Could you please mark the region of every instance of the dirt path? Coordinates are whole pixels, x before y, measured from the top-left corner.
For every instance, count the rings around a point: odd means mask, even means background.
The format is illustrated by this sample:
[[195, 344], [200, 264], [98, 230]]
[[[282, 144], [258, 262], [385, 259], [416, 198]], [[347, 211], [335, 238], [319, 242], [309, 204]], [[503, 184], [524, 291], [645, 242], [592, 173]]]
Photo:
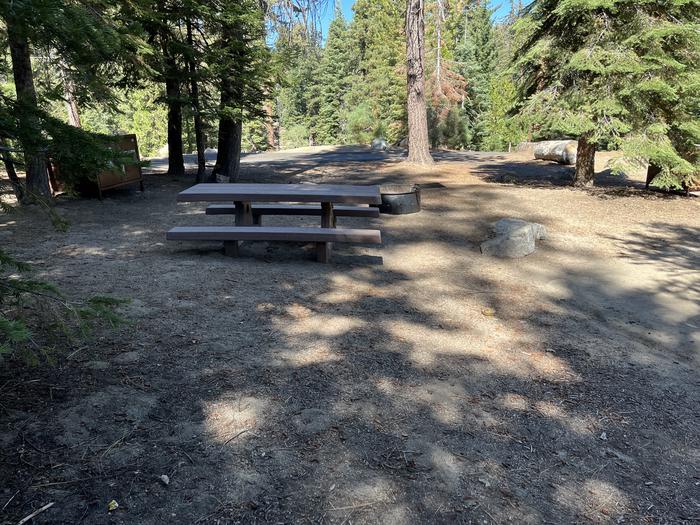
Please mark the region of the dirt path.
[[[316, 162], [312, 151], [291, 162], [263, 156], [245, 166], [250, 180], [364, 183], [410, 179], [423, 184], [423, 213], [407, 216], [385, 216], [373, 223], [383, 231], [383, 247], [338, 247], [333, 265], [313, 263], [313, 250], [300, 245], [248, 244], [241, 259], [224, 258], [218, 245], [165, 243], [164, 231], [175, 225], [226, 222], [226, 217], [204, 217], [198, 204], [175, 205], [175, 193], [192, 182], [149, 175], [146, 192], [116, 191], [105, 202], [65, 200], [58, 208], [73, 223], [69, 233], [55, 233], [35, 210], [0, 217], [1, 242], [47, 277], [78, 296], [109, 294], [133, 300], [124, 312], [134, 322], [114, 332], [107, 332], [53, 368], [27, 369], [12, 361], [0, 369], [0, 523], [14, 523], [50, 501], [56, 504], [35, 518], [35, 523], [696, 523], [700, 515], [700, 249], [698, 200], [644, 194], [632, 189], [639, 181], [609, 179], [602, 189], [586, 193], [557, 186], [568, 175], [567, 168], [526, 161], [523, 155], [464, 155], [456, 160], [447, 153], [434, 171], [409, 171], [393, 156], [353, 161], [335, 153]], [[550, 237], [533, 256], [518, 260], [495, 260], [479, 255], [478, 244], [488, 236], [490, 223], [501, 217], [518, 217], [546, 224]], [[367, 220], [345, 219], [344, 225], [367, 225]], [[120, 507], [109, 514], [106, 506], [114, 498]]]

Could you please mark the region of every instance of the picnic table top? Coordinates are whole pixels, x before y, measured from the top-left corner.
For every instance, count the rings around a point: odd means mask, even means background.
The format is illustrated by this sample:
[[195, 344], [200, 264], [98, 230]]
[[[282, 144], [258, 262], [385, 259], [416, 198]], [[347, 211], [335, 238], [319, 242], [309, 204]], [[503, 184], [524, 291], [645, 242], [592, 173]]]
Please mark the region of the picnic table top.
[[248, 202], [266, 202], [270, 201], [351, 203], [368, 204], [381, 204], [381, 199], [379, 186], [310, 184], [258, 184], [236, 183], [199, 183], [179, 193], [176, 201], [183, 202], [196, 202], [200, 201], [217, 202], [243, 201]]

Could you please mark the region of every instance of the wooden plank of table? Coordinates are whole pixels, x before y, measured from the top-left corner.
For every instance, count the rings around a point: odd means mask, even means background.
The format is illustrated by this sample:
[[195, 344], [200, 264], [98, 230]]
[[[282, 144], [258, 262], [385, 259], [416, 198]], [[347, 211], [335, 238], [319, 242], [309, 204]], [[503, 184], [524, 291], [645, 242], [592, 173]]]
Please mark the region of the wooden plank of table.
[[378, 186], [342, 185], [288, 184], [249, 184], [227, 183], [201, 183], [193, 186], [179, 193], [177, 198], [178, 202], [228, 202], [235, 201], [258, 202], [272, 202], [276, 201], [291, 202], [324, 202], [374, 204], [381, 204], [381, 198]]

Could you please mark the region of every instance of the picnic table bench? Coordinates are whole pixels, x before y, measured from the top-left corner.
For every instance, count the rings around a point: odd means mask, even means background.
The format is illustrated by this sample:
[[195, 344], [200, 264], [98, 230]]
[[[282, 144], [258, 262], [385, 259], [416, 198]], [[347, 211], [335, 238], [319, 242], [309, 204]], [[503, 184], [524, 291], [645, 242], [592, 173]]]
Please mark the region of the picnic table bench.
[[[202, 226], [176, 227], [166, 233], [167, 240], [207, 241], [223, 241], [225, 254], [231, 256], [238, 256], [238, 242], [246, 240], [314, 242], [317, 248], [317, 257], [320, 262], [330, 262], [332, 242], [381, 243], [380, 230], [336, 228], [336, 216], [378, 217], [378, 209], [366, 205], [379, 204], [381, 200], [378, 186], [294, 184], [218, 184], [202, 183], [178, 193], [178, 202], [213, 202], [206, 210], [207, 215], [234, 215], [235, 226]], [[321, 227], [266, 227], [261, 224], [262, 215], [308, 215], [321, 217]], [[298, 204], [270, 204], [271, 202], [320, 203], [320, 205]], [[336, 208], [335, 203], [345, 204]]]

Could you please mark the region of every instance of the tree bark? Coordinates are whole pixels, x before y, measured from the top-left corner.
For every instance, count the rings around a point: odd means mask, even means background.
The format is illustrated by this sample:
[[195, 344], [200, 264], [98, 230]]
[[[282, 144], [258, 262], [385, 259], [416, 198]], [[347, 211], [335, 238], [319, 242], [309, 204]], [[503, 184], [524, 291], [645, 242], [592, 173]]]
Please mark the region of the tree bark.
[[267, 146], [272, 149], [279, 150], [279, 130], [272, 107], [272, 103], [268, 101], [264, 105], [264, 110], [266, 115], [265, 124], [267, 135]]
[[222, 78], [221, 85], [220, 112], [216, 163], [210, 179], [213, 183], [217, 181], [217, 175], [230, 182], [234, 182], [238, 179], [240, 172], [240, 161], [242, 137], [242, 122], [240, 118], [234, 119], [231, 115], [231, 105], [234, 100], [229, 78]]
[[7, 174], [18, 202], [21, 203], [25, 200], [25, 193], [24, 188], [17, 174], [10, 150], [6, 143], [0, 141], [0, 145], [2, 148], [2, 160]]
[[166, 101], [168, 108], [168, 124], [167, 129], [168, 151], [168, 174], [172, 176], [179, 176], [184, 175], [185, 171], [184, 166], [182, 132], [182, 120], [180, 82], [177, 78], [168, 74], [165, 81], [166, 87]]
[[655, 177], [661, 173], [662, 169], [660, 166], [650, 163], [647, 169], [647, 173], [645, 187], [648, 190]]
[[582, 135], [578, 140], [576, 167], [573, 183], [574, 187], [588, 187], [593, 185], [595, 174], [595, 161], [596, 143], [590, 141], [588, 135]]
[[199, 89], [197, 75], [197, 68], [194, 57], [194, 44], [192, 32], [192, 22], [189, 18], [187, 21], [187, 41], [192, 53], [188, 62], [190, 77], [190, 96], [193, 115], [196, 147], [197, 151], [197, 164], [198, 166], [196, 178], [197, 183], [204, 181], [206, 172], [205, 145], [203, 130], [203, 124], [200, 111], [199, 96]]
[[242, 123], [240, 120], [236, 121], [228, 117], [223, 116], [220, 118], [219, 129], [217, 161], [213, 172], [214, 182], [217, 175], [230, 182], [234, 182], [238, 180], [240, 172], [240, 160], [242, 136]]
[[425, 75], [424, 71], [425, 55], [424, 30], [424, 0], [408, 0], [406, 17], [407, 59], [407, 81], [408, 145], [408, 162], [427, 165], [434, 164], [430, 153], [425, 96]]
[[23, 150], [26, 176], [25, 186], [27, 200], [31, 201], [39, 198], [49, 199], [51, 195], [48, 178], [46, 154], [41, 138], [41, 123], [37, 114], [38, 107], [31, 63], [29, 43], [22, 27], [14, 20], [6, 18], [8, 44], [10, 48], [13, 74], [16, 91], [18, 110], [17, 116], [19, 125], [20, 142]]
[[[227, 146], [229, 140], [228, 136], [231, 132], [230, 119], [226, 119], [220, 117], [218, 126], [217, 147], [217, 156], [215, 164], [209, 178], [209, 182], [215, 182], [217, 181], [216, 177], [220, 172], [222, 168], [227, 162], [227, 158], [228, 153]], [[222, 99], [221, 106], [224, 104], [222, 95]]]
[[73, 80], [64, 71], [64, 93], [66, 106], [68, 117], [68, 123], [72, 126], [79, 128], [82, 128], [77, 101], [75, 95], [75, 86]]

